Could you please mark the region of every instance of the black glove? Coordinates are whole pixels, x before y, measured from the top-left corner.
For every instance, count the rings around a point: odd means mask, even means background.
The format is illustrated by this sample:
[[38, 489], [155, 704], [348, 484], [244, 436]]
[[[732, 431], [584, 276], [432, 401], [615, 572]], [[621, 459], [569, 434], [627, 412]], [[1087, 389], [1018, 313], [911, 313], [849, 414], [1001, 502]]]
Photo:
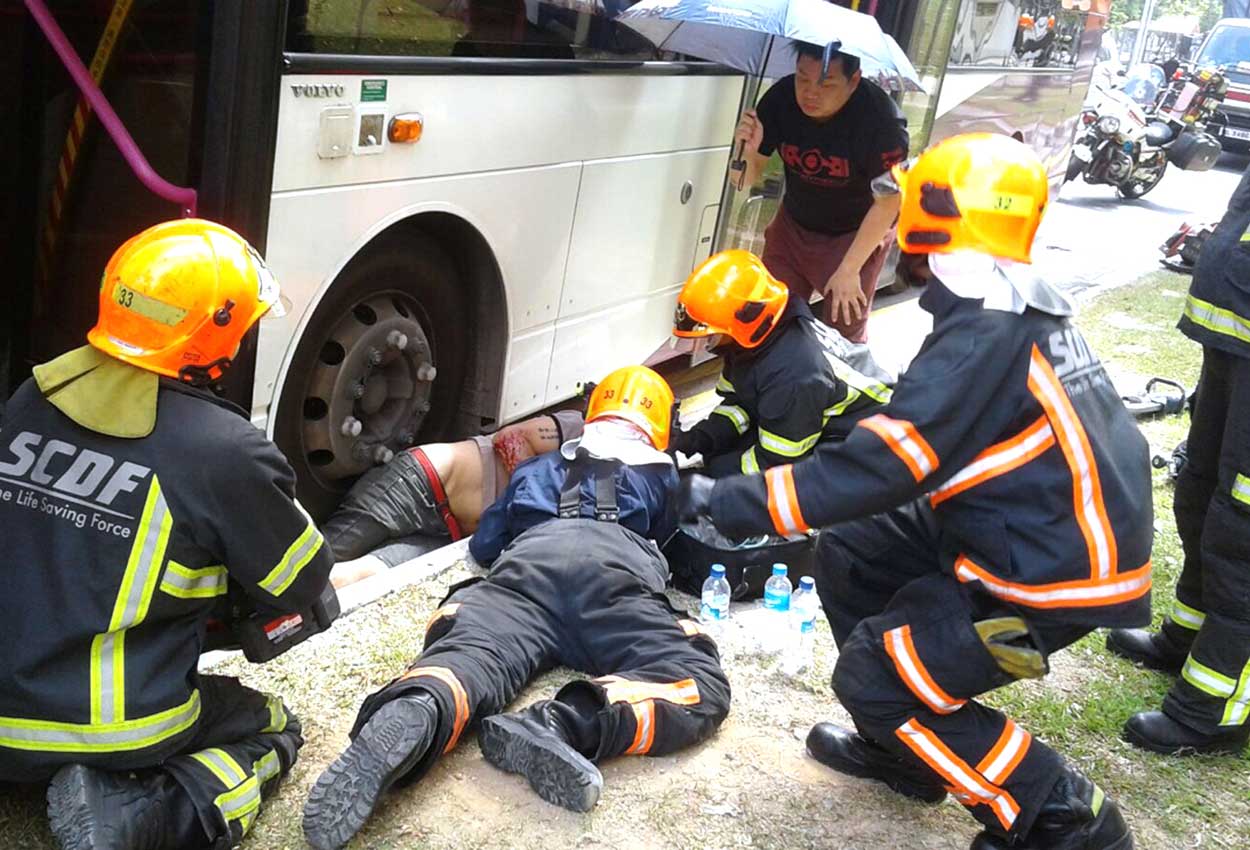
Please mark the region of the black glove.
[[693, 520], [699, 516], [709, 514], [712, 491], [715, 484], [715, 479], [703, 475], [695, 474], [682, 479], [677, 490], [676, 501], [677, 512], [679, 521], [688, 521]]
[[709, 441], [703, 431], [695, 429], [684, 431], [677, 431], [672, 435], [669, 448], [670, 453], [680, 452], [687, 457], [703, 453], [707, 450]]

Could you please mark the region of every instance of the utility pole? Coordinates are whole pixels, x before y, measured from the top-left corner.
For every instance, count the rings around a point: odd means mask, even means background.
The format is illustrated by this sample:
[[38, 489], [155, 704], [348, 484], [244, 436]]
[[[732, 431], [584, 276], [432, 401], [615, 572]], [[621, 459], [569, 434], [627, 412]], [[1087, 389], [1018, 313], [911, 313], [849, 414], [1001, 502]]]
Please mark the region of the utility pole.
[[1140, 18], [1138, 31], [1129, 65], [1130, 68], [1142, 62], [1151, 20], [1156, 6], [1156, 0], [1145, 0]]

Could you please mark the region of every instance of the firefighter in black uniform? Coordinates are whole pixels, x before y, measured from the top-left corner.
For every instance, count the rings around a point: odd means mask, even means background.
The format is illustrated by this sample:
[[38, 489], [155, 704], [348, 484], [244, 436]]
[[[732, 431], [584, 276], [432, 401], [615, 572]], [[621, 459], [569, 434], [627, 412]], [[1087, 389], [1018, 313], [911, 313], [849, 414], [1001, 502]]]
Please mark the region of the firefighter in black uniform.
[[101, 286], [99, 318], [86, 346], [42, 366], [11, 398], [0, 434], [0, 523], [5, 535], [0, 625], [0, 781], [47, 782], [51, 828], [64, 850], [187, 850], [235, 846], [255, 821], [261, 801], [290, 769], [302, 743], [299, 724], [278, 699], [246, 688], [234, 679], [196, 674], [207, 618], [231, 578], [267, 606], [286, 611], [309, 607], [325, 588], [332, 561], [317, 529], [293, 499], [294, 475], [282, 454], [238, 411], [202, 388], [220, 378], [248, 328], [278, 301], [277, 287], [258, 256], [238, 235], [209, 221], [186, 220], [154, 226], [122, 245], [107, 266]]
[[1175, 483], [1174, 513], [1185, 556], [1173, 606], [1159, 633], [1119, 629], [1107, 636], [1110, 650], [1150, 667], [1181, 675], [1159, 710], [1140, 713], [1128, 720], [1123, 737], [1137, 746], [1167, 754], [1241, 751], [1250, 736], [1250, 523], [1250, 169], [1233, 193], [1227, 212], [1202, 249], [1179, 328], [1203, 347], [1203, 365], [1187, 443], [1188, 458]]
[[1003, 136], [973, 133], [944, 141], [892, 176], [903, 193], [898, 235], [905, 259], [930, 281], [920, 304], [934, 315], [934, 330], [897, 384], [890, 405], [858, 425], [843, 444], [823, 444], [807, 462], [724, 480], [692, 479], [682, 491], [682, 514], [706, 512], [724, 533], [735, 536], [829, 525], [818, 543], [818, 589], [840, 651], [832, 685], [859, 732], [819, 723], [807, 738], [812, 756], [841, 772], [882, 780], [903, 794], [933, 802], [952, 792], [985, 827], [971, 846], [1096, 850], [1132, 848], [1132, 837], [1116, 805], [1056, 752], [974, 697], [1020, 678], [1044, 675], [1047, 656], [1099, 626], [1126, 626], [1149, 621], [1152, 512], [1147, 447], [1100, 364], [1066, 316], [1072, 312], [1064, 296], [1026, 273], [1032, 239], [1047, 201], [1047, 171], [1029, 147]]
[[[595, 763], [620, 755], [664, 755], [711, 736], [729, 711], [730, 690], [713, 641], [690, 620], [679, 620], [662, 596], [669, 570], [655, 543], [672, 527], [670, 496], [678, 480], [667, 448], [673, 395], [661, 377], [645, 367], [627, 367], [608, 376], [591, 394], [583, 438], [518, 466], [504, 495], [484, 513], [469, 550], [490, 575], [454, 587], [428, 624], [422, 653], [405, 674], [365, 700], [351, 735], [354, 743], [317, 780], [305, 808], [304, 834], [317, 850], [341, 847], [361, 828], [387, 789], [399, 780], [417, 781], [480, 719], [480, 742], [485, 759], [504, 770], [525, 775], [536, 792], [548, 801], [576, 811], [588, 811], [597, 802], [603, 781]], [[516, 713], [498, 714], [535, 675], [560, 664], [597, 676], [565, 685], [555, 696]]]
[[822, 439], [843, 439], [856, 422], [889, 400], [891, 377], [874, 362], [867, 345], [851, 343], [834, 330], [815, 320], [806, 302], [791, 296], [786, 286], [773, 279], [760, 259], [743, 250], [730, 250], [711, 257], [692, 273], [679, 296], [673, 335], [686, 338], [720, 335], [724, 365], [716, 390], [723, 399], [708, 418], [691, 429], [675, 435], [674, 448], [686, 455], [701, 454], [708, 474], [715, 477], [759, 471], [806, 457]]

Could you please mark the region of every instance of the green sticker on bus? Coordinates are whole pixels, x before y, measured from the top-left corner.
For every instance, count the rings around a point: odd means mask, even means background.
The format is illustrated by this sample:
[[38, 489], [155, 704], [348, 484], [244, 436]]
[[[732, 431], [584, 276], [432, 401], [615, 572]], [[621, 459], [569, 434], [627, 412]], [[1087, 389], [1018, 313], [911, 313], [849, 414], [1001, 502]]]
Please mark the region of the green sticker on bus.
[[170, 327], [175, 326], [183, 320], [187, 314], [187, 310], [161, 301], [133, 290], [123, 284], [119, 283], [114, 288], [114, 300], [121, 307], [132, 311], [151, 320]]
[[383, 102], [387, 100], [387, 91], [388, 81], [384, 79], [379, 80], [362, 80], [361, 85], [361, 102]]

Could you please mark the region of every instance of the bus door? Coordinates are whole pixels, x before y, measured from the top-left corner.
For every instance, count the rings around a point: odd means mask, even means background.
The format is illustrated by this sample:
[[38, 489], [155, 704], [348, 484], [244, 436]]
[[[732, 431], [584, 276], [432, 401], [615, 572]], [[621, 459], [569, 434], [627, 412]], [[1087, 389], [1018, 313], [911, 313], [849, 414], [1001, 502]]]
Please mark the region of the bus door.
[[[10, 86], [0, 87], [0, 112], [20, 117], [0, 128], [1, 163], [14, 190], [5, 199], [2, 214], [12, 255], [4, 281], [10, 326], [5, 399], [28, 374], [31, 366], [82, 344], [95, 318], [100, 276], [112, 252], [125, 240], [152, 223], [180, 216], [179, 208], [144, 190], [91, 111], [43, 34], [21, 2], [4, 3], [0, 56]], [[171, 182], [184, 185], [192, 181], [190, 148], [196, 95], [198, 0], [138, 0], [132, 3], [107, 0], [56, 0], [47, 4], [80, 57], [100, 78], [102, 89], [155, 170]]]

